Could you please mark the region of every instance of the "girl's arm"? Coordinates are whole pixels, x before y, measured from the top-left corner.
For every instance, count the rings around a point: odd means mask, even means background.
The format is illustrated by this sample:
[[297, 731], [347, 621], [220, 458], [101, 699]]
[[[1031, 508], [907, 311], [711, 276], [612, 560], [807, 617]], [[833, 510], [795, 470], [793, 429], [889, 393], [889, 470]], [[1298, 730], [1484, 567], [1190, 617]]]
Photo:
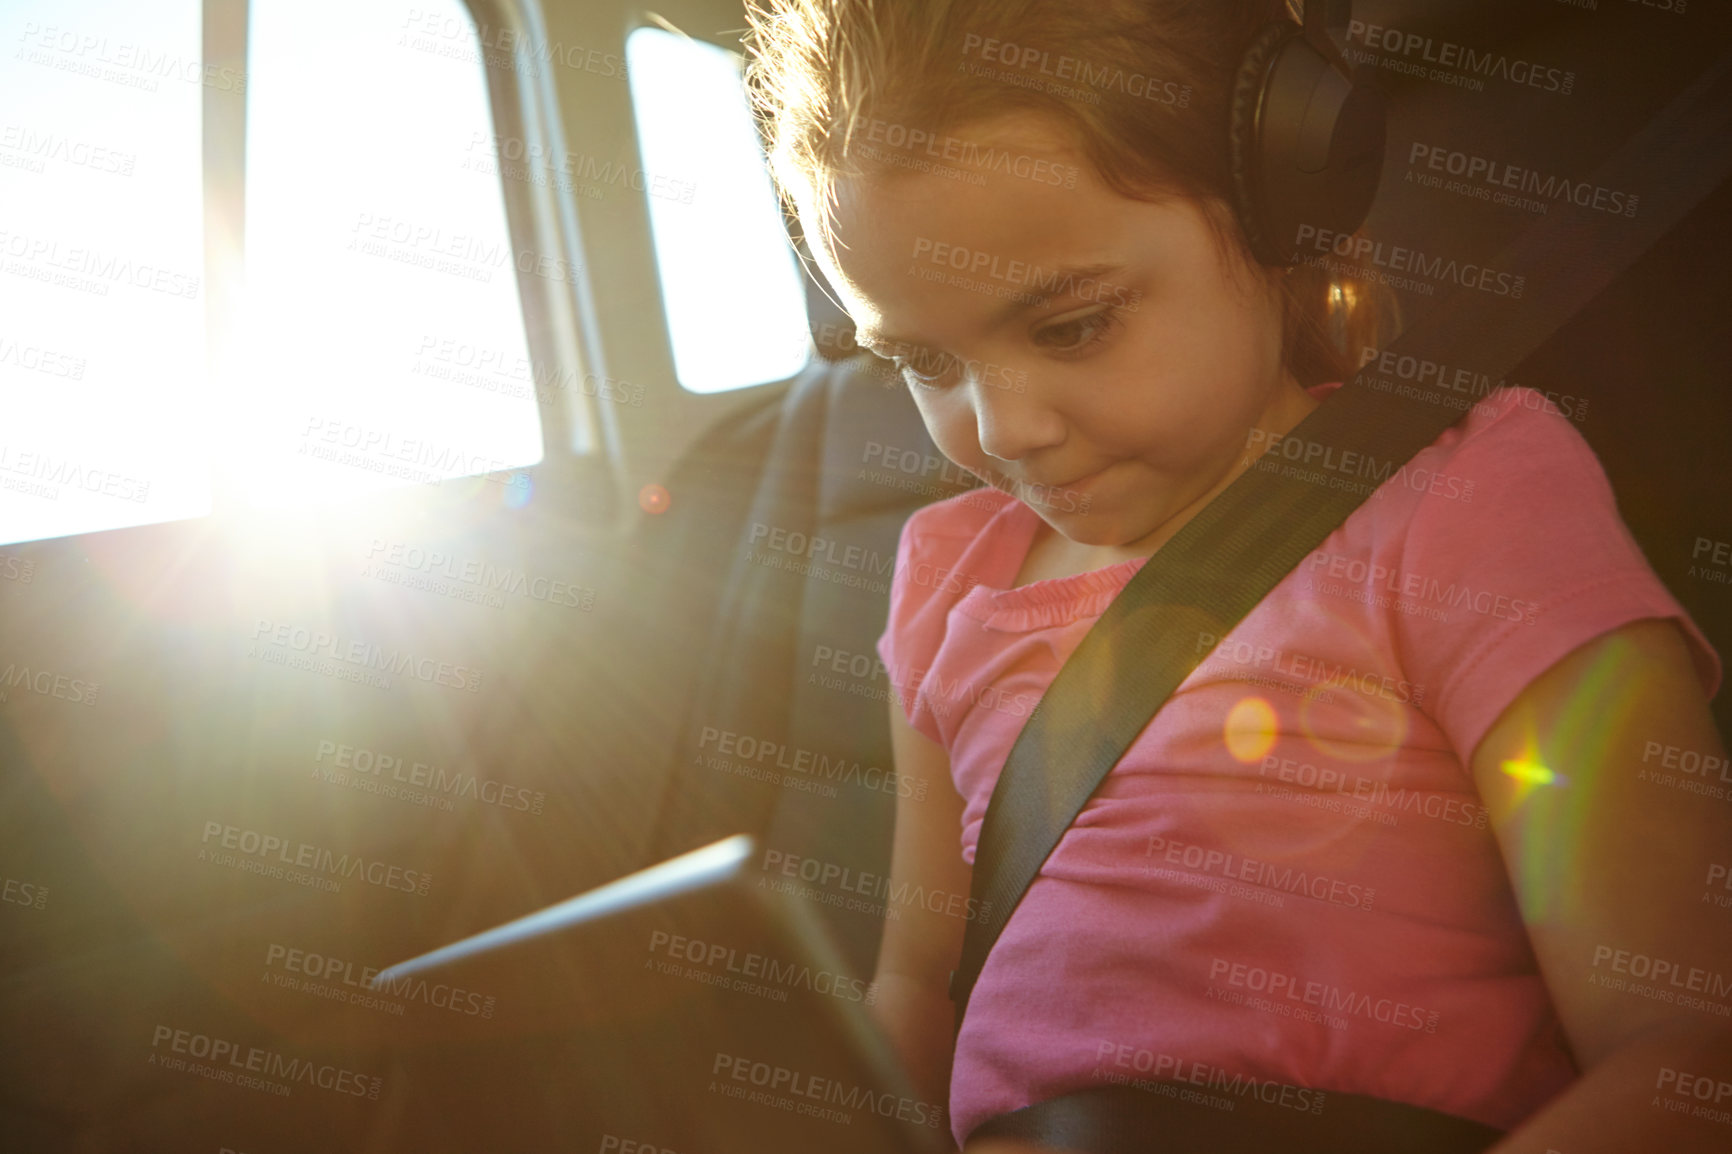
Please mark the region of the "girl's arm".
[[923, 799], [899, 789], [890, 875], [890, 899], [875, 977], [875, 1016], [890, 1036], [924, 1100], [946, 1108], [953, 1048], [954, 1007], [948, 996], [949, 974], [958, 965], [966, 921], [961, 917], [933, 911], [918, 901], [899, 901], [896, 896], [910, 892], [969, 895], [973, 868], [961, 859], [959, 843], [964, 803], [952, 784], [947, 750], [910, 727], [893, 693], [890, 706], [894, 761], [897, 775], [926, 783]]
[[1472, 772], [1490, 815], [1541, 970], [1583, 1076], [1496, 1145], [1491, 1154], [1727, 1151], [1731, 1147], [1732, 1099], [1732, 1022], [1722, 1015], [1732, 998], [1732, 909], [1716, 903], [1732, 865], [1732, 770], [1681, 634], [1671, 620], [1647, 619], [1619, 628], [1577, 649], [1533, 681], [1498, 719], [1473, 755]]

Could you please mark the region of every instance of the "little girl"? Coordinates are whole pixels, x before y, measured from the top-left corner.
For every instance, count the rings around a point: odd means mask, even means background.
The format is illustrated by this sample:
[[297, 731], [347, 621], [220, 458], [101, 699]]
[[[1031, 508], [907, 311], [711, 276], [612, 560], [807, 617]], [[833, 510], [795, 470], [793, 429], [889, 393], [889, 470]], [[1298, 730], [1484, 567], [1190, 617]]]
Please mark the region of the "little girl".
[[[1727, 1131], [1691, 1113], [1703, 1086], [1732, 1088], [1732, 923], [1702, 892], [1732, 858], [1732, 813], [1659, 762], [1726, 764], [1707, 704], [1720, 683], [1720, 659], [1645, 561], [1584, 438], [1531, 390], [1500, 387], [1391, 477], [1236, 626], [1197, 637], [1198, 666], [1142, 732], [1051, 853], [988, 957], [955, 1042], [946, 980], [958, 963], [964, 919], [918, 908], [884, 927], [876, 1011], [927, 1094], [947, 1094], [958, 1145], [991, 1118], [1102, 1085], [1199, 1091], [1186, 1100], [1223, 1121], [1257, 1102], [1293, 1112], [1296, 1131], [1343, 1093], [1413, 1104], [1510, 1132], [1497, 1151], [1721, 1149]], [[1227, 100], [1242, 55], [1266, 22], [1294, 17], [1279, 0], [765, 0], [752, 16], [748, 78], [765, 120], [775, 175], [866, 347], [894, 359], [939, 449], [992, 487], [920, 509], [905, 526], [881, 654], [903, 696], [891, 709], [897, 771], [955, 784], [898, 804], [893, 882], [967, 895], [982, 815], [1027, 712], [998, 704], [1037, 700], [1102, 610], [1176, 531], [1334, 391], [1381, 338], [1369, 294], [1312, 266], [1260, 267], [1230, 204]], [[1639, 992], [1643, 973], [1676, 979], [1659, 994]]]

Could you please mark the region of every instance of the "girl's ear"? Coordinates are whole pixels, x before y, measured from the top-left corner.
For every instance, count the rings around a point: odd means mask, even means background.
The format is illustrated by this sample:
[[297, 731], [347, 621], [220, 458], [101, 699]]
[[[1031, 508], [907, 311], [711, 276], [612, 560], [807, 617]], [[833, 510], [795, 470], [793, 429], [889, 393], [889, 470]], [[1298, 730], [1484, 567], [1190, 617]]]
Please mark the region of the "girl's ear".
[[1284, 325], [1290, 323], [1290, 315], [1296, 304], [1299, 285], [1294, 283], [1294, 272], [1296, 267], [1264, 266], [1257, 262], [1247, 254], [1248, 260], [1267, 297]]

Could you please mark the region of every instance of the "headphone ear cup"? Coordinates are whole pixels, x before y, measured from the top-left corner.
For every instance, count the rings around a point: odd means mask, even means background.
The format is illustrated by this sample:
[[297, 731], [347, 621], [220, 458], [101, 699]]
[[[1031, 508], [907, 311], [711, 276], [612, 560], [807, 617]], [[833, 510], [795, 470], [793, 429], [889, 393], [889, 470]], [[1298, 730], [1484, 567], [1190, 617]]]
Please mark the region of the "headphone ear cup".
[[1277, 21], [1261, 29], [1248, 48], [1235, 79], [1230, 110], [1230, 164], [1234, 198], [1253, 253], [1265, 265], [1288, 266], [1298, 262], [1298, 242], [1305, 229], [1344, 235], [1355, 231], [1368, 215], [1381, 179], [1386, 136], [1386, 110], [1382, 93], [1372, 85], [1353, 83], [1294, 24]]
[[1261, 105], [1268, 89], [1268, 81], [1274, 61], [1285, 46], [1303, 34], [1299, 25], [1283, 21], [1265, 24], [1247, 48], [1237, 72], [1230, 99], [1229, 156], [1231, 182], [1237, 215], [1255, 257], [1264, 265], [1284, 265], [1292, 263], [1266, 227], [1267, 215], [1262, 203], [1261, 146], [1259, 129]]

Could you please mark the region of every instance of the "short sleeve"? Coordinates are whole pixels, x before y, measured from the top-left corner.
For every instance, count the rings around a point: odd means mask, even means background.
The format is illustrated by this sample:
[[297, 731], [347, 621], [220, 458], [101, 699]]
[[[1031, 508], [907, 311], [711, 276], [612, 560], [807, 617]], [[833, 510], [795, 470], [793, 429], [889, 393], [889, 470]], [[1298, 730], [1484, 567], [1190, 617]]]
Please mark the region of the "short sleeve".
[[1707, 697], [1717, 693], [1722, 673], [1720, 657], [1651, 567], [1619, 514], [1610, 484], [1593, 449], [1561, 415], [1526, 403], [1530, 389], [1507, 389], [1493, 395], [1502, 404], [1494, 417], [1469, 418], [1451, 452], [1434, 444], [1408, 464], [1409, 477], [1431, 483], [1394, 487], [1400, 498], [1419, 490], [1391, 590], [1427, 612], [1393, 613], [1398, 652], [1409, 679], [1426, 688], [1427, 711], [1442, 728], [1464, 765], [1497, 718], [1527, 685], [1570, 652], [1611, 630], [1644, 618], [1668, 618], [1679, 623]]
[[902, 538], [895, 549], [895, 574], [890, 581], [890, 616], [877, 649], [890, 680], [890, 692], [899, 702], [914, 731], [945, 745], [929, 696], [920, 689], [944, 645], [951, 611], [981, 579], [973, 570], [994, 547], [991, 523], [1016, 501], [997, 490], [972, 491], [919, 507], [902, 525]]
[[933, 716], [918, 705], [918, 688], [922, 673], [929, 668], [942, 640], [942, 623], [936, 637], [931, 634], [929, 603], [932, 588], [914, 582], [910, 576], [919, 560], [920, 546], [926, 536], [921, 523], [931, 516], [930, 506], [916, 510], [902, 526], [889, 598], [888, 621], [876, 647], [890, 682], [890, 691], [914, 729], [935, 742], [941, 740]]

